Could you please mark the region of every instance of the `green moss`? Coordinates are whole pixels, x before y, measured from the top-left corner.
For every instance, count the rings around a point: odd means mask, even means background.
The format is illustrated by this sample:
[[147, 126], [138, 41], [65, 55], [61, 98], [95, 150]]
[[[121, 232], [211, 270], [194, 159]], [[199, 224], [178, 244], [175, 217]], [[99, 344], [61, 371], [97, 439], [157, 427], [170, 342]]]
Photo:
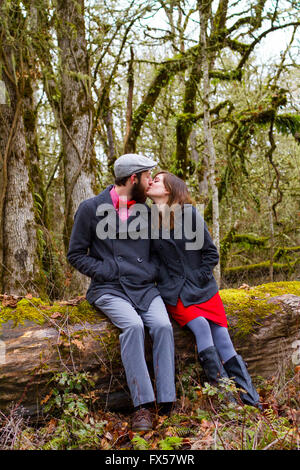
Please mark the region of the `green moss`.
[[[266, 261], [259, 263], [246, 265], [230, 267], [225, 269], [224, 272], [227, 277], [232, 277], [237, 274], [242, 273], [247, 273], [245, 272], [252, 273], [267, 272], [270, 267], [270, 261]], [[291, 273], [296, 267], [300, 262], [300, 259], [296, 259], [295, 261], [288, 263], [283, 263], [273, 262], [273, 272], [286, 272]]]
[[215, 70], [214, 71], [210, 71], [210, 77], [215, 78], [226, 81], [236, 80], [240, 81], [242, 77], [242, 70], [240, 69], [236, 70], [232, 70], [227, 72], [225, 72]]
[[80, 302], [76, 306], [68, 305], [61, 305], [59, 302], [55, 302], [47, 312], [49, 316], [53, 315], [56, 312], [60, 313], [65, 316], [68, 315], [68, 322], [71, 324], [87, 322], [92, 323], [96, 323], [104, 319], [104, 316], [93, 307], [85, 300]]
[[36, 125], [36, 113], [29, 109], [26, 109], [23, 115], [24, 123], [26, 130], [30, 132], [34, 132]]
[[38, 324], [43, 324], [46, 320], [45, 316], [41, 307], [46, 304], [39, 298], [34, 298], [34, 297], [30, 299], [24, 298], [18, 302], [16, 308], [6, 307], [0, 307], [0, 324], [10, 321], [13, 321], [13, 327], [17, 326], [20, 324], [24, 324], [25, 320], [34, 322]]
[[250, 289], [250, 291], [254, 292], [256, 296], [264, 297], [267, 292], [273, 296], [287, 294], [291, 294], [295, 295], [300, 296], [300, 281], [283, 281], [281, 282], [276, 282], [268, 283], [257, 286]]
[[[224, 289], [220, 290], [220, 295], [225, 306], [230, 328], [242, 335], [249, 333], [264, 317], [281, 311], [280, 305], [272, 303], [268, 303], [268, 299], [288, 293], [300, 296], [300, 281], [294, 281], [292, 282], [279, 282], [269, 283], [245, 289]], [[23, 298], [17, 303], [16, 307], [2, 307], [0, 302], [0, 324], [13, 320], [13, 326], [23, 325], [25, 321], [31, 321], [37, 324], [43, 324], [49, 322], [49, 318], [55, 314], [61, 314], [55, 318], [58, 324], [63, 321], [67, 316], [69, 324], [83, 323], [86, 322], [93, 324], [106, 320], [106, 317], [93, 307], [85, 300], [80, 301], [77, 305], [65, 305], [56, 301], [51, 305], [38, 298]], [[105, 334], [98, 338], [104, 345], [107, 350], [108, 356], [116, 359], [119, 357], [118, 330], [112, 325]]]
[[65, 124], [67, 128], [71, 127], [74, 121], [74, 113], [70, 113], [72, 112], [68, 113], [65, 113], [63, 117], [64, 123]]
[[31, 79], [29, 78], [27, 78], [24, 82], [23, 94], [24, 98], [28, 98], [32, 97], [33, 93], [33, 91], [31, 83]]
[[221, 266], [222, 270], [224, 269], [227, 263], [228, 255], [236, 233], [237, 228], [234, 225], [227, 233], [221, 241], [220, 244], [220, 252]]
[[[279, 296], [285, 294], [292, 294], [300, 296], [300, 282], [296, 281], [290, 282], [279, 282], [269, 283], [245, 289], [228, 289], [220, 290], [220, 295], [224, 304], [228, 318], [229, 327], [237, 332], [241, 336], [245, 335], [252, 331], [255, 325], [260, 324], [261, 319], [269, 315], [275, 314], [282, 311], [278, 304], [270, 303], [267, 301], [272, 297]], [[232, 317], [232, 323], [230, 318]]]
[[278, 259], [289, 254], [293, 254], [299, 252], [300, 250], [300, 246], [297, 246], [293, 247], [282, 247], [278, 248], [276, 252], [275, 251], [274, 259]]
[[109, 329], [108, 329], [104, 335], [102, 334], [98, 339], [106, 353], [106, 357], [112, 366], [118, 368], [122, 363], [120, 351], [119, 336], [119, 331], [113, 326]]
[[240, 244], [246, 247], [250, 245], [259, 246], [265, 247], [266, 244], [269, 239], [269, 237], [261, 237], [250, 234], [234, 234], [233, 241], [235, 243]]
[[76, 305], [63, 305], [57, 302], [56, 302], [51, 305], [38, 298], [30, 298], [32, 299], [23, 298], [17, 303], [16, 307], [2, 307], [0, 302], [0, 324], [10, 321], [13, 321], [13, 326], [23, 325], [25, 321], [31, 321], [38, 324], [42, 324], [47, 323], [53, 314], [58, 313], [62, 316], [57, 318], [60, 320], [65, 316], [68, 316], [68, 323], [72, 324], [85, 322], [94, 323], [101, 321], [104, 317], [85, 300], [80, 302]]

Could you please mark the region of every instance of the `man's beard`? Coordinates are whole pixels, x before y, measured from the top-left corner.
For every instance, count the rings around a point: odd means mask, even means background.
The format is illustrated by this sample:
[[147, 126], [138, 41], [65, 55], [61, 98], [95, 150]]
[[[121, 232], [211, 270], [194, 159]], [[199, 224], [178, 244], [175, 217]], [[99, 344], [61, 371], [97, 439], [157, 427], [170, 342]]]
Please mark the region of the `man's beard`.
[[138, 203], [145, 203], [147, 197], [145, 193], [145, 187], [144, 189], [140, 182], [139, 182], [134, 185], [132, 190], [131, 199], [135, 200]]

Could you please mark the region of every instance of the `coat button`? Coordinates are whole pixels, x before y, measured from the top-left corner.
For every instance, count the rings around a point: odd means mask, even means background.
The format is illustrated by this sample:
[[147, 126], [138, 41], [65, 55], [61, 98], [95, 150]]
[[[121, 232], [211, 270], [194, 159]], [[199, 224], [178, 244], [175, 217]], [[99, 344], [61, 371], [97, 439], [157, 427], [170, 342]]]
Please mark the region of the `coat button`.
[[120, 261], [124, 260], [123, 259], [123, 257], [119, 255], [118, 257], [117, 255], [117, 259]]
[[143, 258], [139, 257], [138, 259], [137, 257], [137, 260], [140, 264], [143, 260]]

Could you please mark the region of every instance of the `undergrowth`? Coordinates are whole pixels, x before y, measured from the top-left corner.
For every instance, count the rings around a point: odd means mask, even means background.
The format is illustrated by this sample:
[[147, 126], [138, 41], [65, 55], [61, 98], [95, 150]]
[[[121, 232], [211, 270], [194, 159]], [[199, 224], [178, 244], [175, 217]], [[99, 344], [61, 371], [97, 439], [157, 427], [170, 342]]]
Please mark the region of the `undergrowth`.
[[[107, 412], [97, 408], [90, 398], [94, 384], [87, 372], [74, 374], [65, 372], [55, 374], [51, 380], [51, 389], [49, 394], [43, 398], [44, 416], [43, 421], [35, 425], [29, 422], [22, 408], [13, 406], [7, 414], [0, 413], [0, 448], [6, 450], [57, 450], [80, 449], [119, 450], [245, 450], [295, 450], [300, 448], [299, 422], [300, 418], [300, 405], [299, 396], [300, 374], [296, 367], [295, 371], [287, 370], [284, 379], [281, 375], [268, 380], [256, 377], [256, 383], [263, 405], [263, 411], [243, 404], [239, 401], [238, 391], [232, 381], [227, 379], [217, 388], [206, 383], [201, 385], [196, 376], [192, 376], [189, 370], [182, 372], [178, 387], [179, 397], [171, 415], [161, 415], [153, 408], [154, 427], [152, 431], [136, 433], [131, 431], [130, 423], [131, 415]], [[229, 402], [227, 398], [229, 392], [235, 396], [237, 403]]]

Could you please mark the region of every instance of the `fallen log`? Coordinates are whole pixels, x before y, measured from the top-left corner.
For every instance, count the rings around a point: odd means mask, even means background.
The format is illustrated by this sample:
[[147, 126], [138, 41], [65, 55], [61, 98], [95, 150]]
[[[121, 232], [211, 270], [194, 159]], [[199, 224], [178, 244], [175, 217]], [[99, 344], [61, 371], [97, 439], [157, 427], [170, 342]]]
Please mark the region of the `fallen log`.
[[[253, 264], [224, 268], [223, 277], [226, 282], [231, 284], [237, 282], [249, 282], [259, 276], [263, 276], [265, 277], [269, 275], [270, 267], [270, 260], [254, 264]], [[298, 274], [298, 267], [300, 264], [300, 257], [295, 260], [288, 263], [273, 262], [273, 270], [274, 274], [284, 275], [287, 280], [293, 275], [294, 276]]]
[[[83, 297], [67, 301], [50, 304], [29, 295], [23, 298], [3, 294], [0, 298], [0, 410], [4, 411], [13, 406], [22, 406], [29, 415], [41, 415], [43, 408], [41, 402], [52, 386], [49, 382], [55, 373], [63, 371], [74, 373], [86, 371], [90, 373], [95, 383], [95, 398], [97, 405], [113, 410], [123, 409], [132, 406], [120, 357], [118, 331], [101, 312], [91, 307]], [[238, 289], [225, 289], [220, 291], [227, 313], [230, 331], [235, 347], [247, 362], [250, 373], [267, 378], [281, 372], [283, 367], [293, 366], [300, 361], [299, 347], [300, 341], [300, 281], [263, 284], [255, 287], [243, 286]], [[195, 368], [199, 368], [194, 338], [188, 329], [181, 329], [173, 321], [176, 350], [176, 367], [179, 380], [185, 369], [195, 364]], [[147, 333], [146, 338], [146, 357], [151, 370], [151, 340]]]

